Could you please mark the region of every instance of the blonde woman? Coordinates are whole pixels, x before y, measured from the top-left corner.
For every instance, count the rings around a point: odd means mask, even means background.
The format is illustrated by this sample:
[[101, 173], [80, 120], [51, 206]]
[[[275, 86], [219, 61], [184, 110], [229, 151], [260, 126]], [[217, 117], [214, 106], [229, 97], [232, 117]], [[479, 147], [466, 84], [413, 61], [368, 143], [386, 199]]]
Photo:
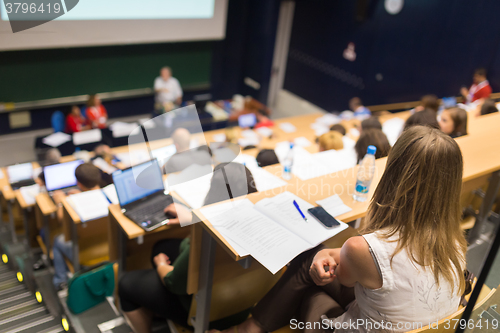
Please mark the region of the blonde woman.
[[265, 297], [253, 309], [251, 318], [229, 332], [254, 333], [272, 332], [286, 325], [309, 332], [322, 332], [334, 328], [336, 332], [379, 332], [384, 331], [403, 332], [428, 325], [453, 313], [458, 309], [460, 298], [465, 288], [463, 272], [465, 265], [466, 241], [459, 227], [460, 212], [459, 199], [461, 189], [463, 163], [460, 149], [454, 140], [439, 130], [421, 126], [415, 126], [404, 131], [389, 154], [386, 168], [376, 189], [367, 213], [369, 224], [360, 236], [350, 238], [341, 248], [333, 249], [316, 248], [302, 254], [292, 261], [284, 275]]

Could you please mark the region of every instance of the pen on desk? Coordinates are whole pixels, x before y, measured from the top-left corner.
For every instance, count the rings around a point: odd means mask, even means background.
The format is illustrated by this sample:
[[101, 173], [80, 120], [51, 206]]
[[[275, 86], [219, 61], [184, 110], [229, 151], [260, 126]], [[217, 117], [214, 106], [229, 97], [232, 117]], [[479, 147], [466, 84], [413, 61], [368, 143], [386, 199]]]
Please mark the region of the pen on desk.
[[308, 222], [307, 219], [299, 207], [295, 199], [293, 202], [293, 203], [296, 208], [300, 214], [301, 216], [304, 220], [304, 221]]

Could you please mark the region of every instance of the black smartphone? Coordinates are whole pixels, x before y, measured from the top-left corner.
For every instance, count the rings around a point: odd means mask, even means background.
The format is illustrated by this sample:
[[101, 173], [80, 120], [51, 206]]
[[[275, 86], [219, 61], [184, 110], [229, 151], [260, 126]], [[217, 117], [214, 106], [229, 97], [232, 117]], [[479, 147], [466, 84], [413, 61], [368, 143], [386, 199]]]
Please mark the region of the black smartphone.
[[315, 207], [308, 209], [309, 214], [310, 214], [314, 217], [322, 224], [326, 227], [326, 228], [331, 229], [341, 224], [322, 207], [318, 206], [319, 207]]

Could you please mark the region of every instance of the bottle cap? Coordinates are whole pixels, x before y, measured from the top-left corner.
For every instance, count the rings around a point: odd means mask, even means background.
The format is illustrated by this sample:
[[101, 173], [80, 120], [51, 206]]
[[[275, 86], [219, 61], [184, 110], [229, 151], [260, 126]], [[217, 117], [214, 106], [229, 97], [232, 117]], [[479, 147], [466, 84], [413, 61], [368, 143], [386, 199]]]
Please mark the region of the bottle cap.
[[290, 142], [290, 149], [293, 149], [294, 145], [294, 143], [292, 142]]
[[375, 155], [377, 148], [375, 146], [371, 145], [369, 145], [367, 150], [367, 154], [374, 155]]

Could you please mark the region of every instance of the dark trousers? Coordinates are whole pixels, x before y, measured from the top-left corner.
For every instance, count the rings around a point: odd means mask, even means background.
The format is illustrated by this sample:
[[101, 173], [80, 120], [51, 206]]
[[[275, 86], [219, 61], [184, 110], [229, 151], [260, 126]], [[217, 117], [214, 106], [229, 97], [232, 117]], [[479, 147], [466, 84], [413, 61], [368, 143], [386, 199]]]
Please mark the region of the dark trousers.
[[[320, 287], [315, 284], [309, 274], [309, 269], [316, 253], [325, 247], [321, 245], [303, 253], [293, 260], [284, 274], [276, 284], [255, 307], [252, 311], [252, 316], [261, 327], [268, 332], [272, 332], [284, 326], [289, 325], [292, 318], [296, 318], [298, 321], [307, 322], [319, 322], [322, 315], [325, 315], [330, 318], [337, 317], [342, 314], [349, 303], [354, 300], [354, 288], [343, 287], [336, 279], [331, 283], [325, 286]], [[307, 330], [306, 328], [305, 332], [316, 332], [319, 330]]]

